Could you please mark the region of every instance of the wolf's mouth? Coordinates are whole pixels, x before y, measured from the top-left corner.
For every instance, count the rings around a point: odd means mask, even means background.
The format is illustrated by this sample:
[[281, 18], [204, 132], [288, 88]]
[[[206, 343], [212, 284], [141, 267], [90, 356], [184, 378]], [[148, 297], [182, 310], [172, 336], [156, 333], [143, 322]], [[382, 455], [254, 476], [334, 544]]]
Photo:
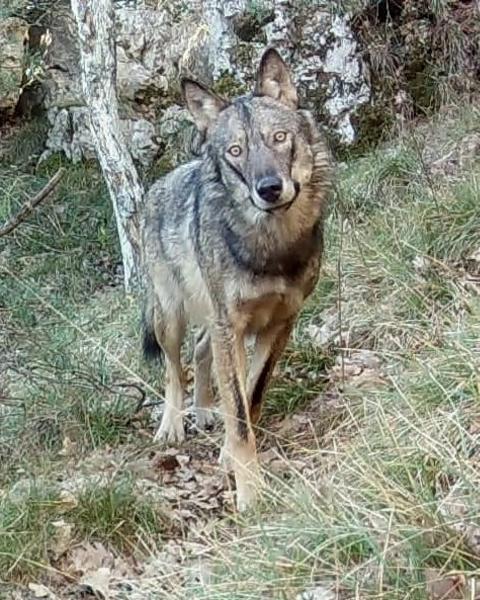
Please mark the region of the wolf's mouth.
[[283, 204], [271, 207], [272, 208], [262, 209], [263, 211], [269, 213], [276, 212], [283, 209], [283, 212], [287, 212], [294, 202], [296, 198], [297, 194], [291, 201], [284, 203]]
[[300, 190], [300, 186], [298, 182], [294, 182], [295, 195], [291, 200], [282, 204], [268, 207], [262, 207], [257, 204], [251, 195], [249, 196], [252, 203], [257, 209], [267, 213], [273, 213], [279, 211], [287, 212], [293, 204], [297, 198], [299, 194]]

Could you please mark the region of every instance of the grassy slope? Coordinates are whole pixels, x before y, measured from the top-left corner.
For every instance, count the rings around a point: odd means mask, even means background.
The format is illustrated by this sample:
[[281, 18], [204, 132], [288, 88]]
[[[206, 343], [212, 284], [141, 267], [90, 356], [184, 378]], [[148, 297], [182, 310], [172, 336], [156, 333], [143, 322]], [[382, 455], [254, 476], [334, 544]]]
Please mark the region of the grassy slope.
[[[282, 373], [271, 391], [264, 424], [269, 428], [285, 416], [313, 414], [312, 436], [299, 435], [288, 479], [270, 474], [272, 485], [260, 512], [240, 522], [222, 521], [203, 544], [213, 565], [210, 579], [200, 585], [190, 578], [183, 582], [189, 591], [171, 590], [154, 578], [135, 584], [144, 597], [185, 597], [233, 600], [237, 598], [295, 598], [299, 591], [318, 586], [330, 587], [346, 598], [425, 598], [427, 567], [440, 579], [451, 570], [479, 574], [480, 549], [473, 546], [479, 520], [478, 474], [480, 301], [477, 286], [467, 280], [479, 264], [468, 258], [480, 248], [479, 164], [469, 163], [458, 149], [467, 136], [480, 132], [479, 113], [467, 106], [427, 127], [398, 139], [389, 151], [379, 150], [340, 168], [338, 192], [329, 222], [328, 251], [323, 280], [302, 317]], [[63, 514], [58, 497], [59, 473], [72, 474], [80, 461], [96, 452], [148, 451], [149, 445], [133, 415], [136, 402], [135, 389], [117, 386], [143, 380], [154, 386], [156, 377], [142, 365], [137, 354], [136, 306], [113, 287], [118, 258], [113, 222], [105, 189], [93, 166], [71, 166], [55, 200], [50, 200], [11, 236], [1, 240], [0, 319], [4, 350], [0, 370], [5, 399], [0, 400], [0, 583], [43, 578], [52, 562], [53, 524]], [[85, 483], [68, 515], [76, 542], [92, 538], [129, 555], [162, 551], [168, 525], [155, 502], [137, 493], [127, 460], [108, 481]], [[346, 370], [346, 380], [325, 380], [340, 348], [320, 349], [311, 341], [311, 330], [337, 311], [340, 298], [343, 336], [353, 348], [370, 349], [381, 362], [381, 374], [375, 368], [362, 383]], [[7, 154], [17, 167], [0, 164], [0, 222], [21, 201], [23, 193], [37, 189], [59, 164], [54, 158], [32, 176], [30, 155], [36, 148], [23, 142], [10, 143]], [[335, 399], [333, 411], [321, 413], [321, 389]]]

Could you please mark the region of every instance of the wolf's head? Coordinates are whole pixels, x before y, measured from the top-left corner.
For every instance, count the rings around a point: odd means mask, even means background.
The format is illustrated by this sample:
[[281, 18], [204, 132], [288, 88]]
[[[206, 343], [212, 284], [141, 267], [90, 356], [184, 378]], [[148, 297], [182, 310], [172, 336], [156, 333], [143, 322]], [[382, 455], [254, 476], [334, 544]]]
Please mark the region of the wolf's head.
[[235, 201], [252, 205], [256, 212], [281, 214], [296, 202], [302, 191], [310, 185], [315, 165], [315, 144], [318, 139], [318, 132], [312, 117], [307, 111], [299, 110], [297, 94], [287, 67], [277, 51], [270, 49], [262, 55], [257, 75], [256, 85], [252, 95], [240, 97], [229, 102], [219, 97], [197, 82], [187, 79], [181, 81], [185, 100], [198, 128], [205, 138], [208, 151], [218, 166], [222, 181]]

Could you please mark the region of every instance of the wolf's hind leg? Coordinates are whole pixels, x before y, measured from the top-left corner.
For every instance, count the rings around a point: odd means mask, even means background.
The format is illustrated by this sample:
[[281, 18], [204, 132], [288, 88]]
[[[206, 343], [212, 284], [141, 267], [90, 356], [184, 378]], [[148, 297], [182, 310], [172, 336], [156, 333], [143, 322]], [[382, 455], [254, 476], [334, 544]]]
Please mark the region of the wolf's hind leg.
[[[184, 375], [181, 363], [181, 346], [185, 332], [185, 320], [182, 306], [174, 313], [155, 315], [155, 333], [159, 343], [165, 354], [165, 363], [166, 367], [165, 376], [165, 407], [160, 426], [155, 435], [155, 441], [162, 441], [170, 444], [181, 443], [185, 436], [183, 420], [184, 380]], [[155, 312], [160, 312], [157, 308]]]
[[194, 372], [194, 401], [196, 420], [196, 424], [199, 429], [204, 430], [213, 425], [214, 419], [213, 413], [214, 397], [212, 385], [212, 360], [213, 360], [209, 333], [206, 329], [202, 329], [197, 337], [194, 358], [195, 363]]

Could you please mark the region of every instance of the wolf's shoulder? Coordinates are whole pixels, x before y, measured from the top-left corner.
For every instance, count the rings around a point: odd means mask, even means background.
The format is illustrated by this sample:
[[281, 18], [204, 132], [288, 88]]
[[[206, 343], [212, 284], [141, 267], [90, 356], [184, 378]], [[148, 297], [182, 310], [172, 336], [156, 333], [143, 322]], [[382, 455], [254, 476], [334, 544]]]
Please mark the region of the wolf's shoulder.
[[188, 196], [195, 185], [196, 181], [200, 175], [201, 160], [193, 160], [180, 165], [154, 182], [147, 191], [147, 202], [155, 200], [166, 196], [173, 195], [177, 197]]

